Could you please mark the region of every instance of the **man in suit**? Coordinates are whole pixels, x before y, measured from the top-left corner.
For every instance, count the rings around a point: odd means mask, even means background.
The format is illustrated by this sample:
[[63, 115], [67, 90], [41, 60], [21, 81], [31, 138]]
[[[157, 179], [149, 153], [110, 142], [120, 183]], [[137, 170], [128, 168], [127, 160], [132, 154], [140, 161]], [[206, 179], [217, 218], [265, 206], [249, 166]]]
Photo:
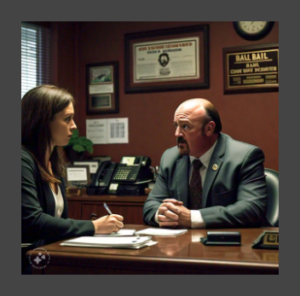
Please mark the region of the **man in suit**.
[[149, 225], [164, 227], [207, 228], [252, 227], [257, 227], [268, 225], [265, 215], [267, 203], [267, 190], [264, 169], [264, 154], [262, 150], [255, 146], [235, 140], [225, 134], [221, 133], [222, 127], [219, 115], [212, 103], [204, 99], [191, 99], [182, 103], [174, 113], [175, 134], [177, 145], [165, 151], [162, 156], [159, 170], [155, 185], [144, 204], [143, 211], [144, 222]]

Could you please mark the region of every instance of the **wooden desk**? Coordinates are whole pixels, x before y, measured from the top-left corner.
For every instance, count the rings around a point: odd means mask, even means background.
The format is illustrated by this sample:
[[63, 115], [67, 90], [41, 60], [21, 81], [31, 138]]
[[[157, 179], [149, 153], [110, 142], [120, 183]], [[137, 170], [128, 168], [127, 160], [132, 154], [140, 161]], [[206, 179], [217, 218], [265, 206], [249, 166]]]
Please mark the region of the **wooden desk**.
[[[279, 250], [273, 250], [251, 249], [252, 243], [262, 231], [267, 229], [278, 231], [278, 228], [270, 228], [242, 229], [223, 229], [223, 231], [241, 231], [242, 246], [205, 246], [199, 242], [200, 237], [206, 237], [207, 230], [195, 229], [190, 229], [187, 233], [174, 237], [151, 236], [153, 240], [158, 241], [158, 244], [138, 250], [122, 249], [112, 249], [60, 246], [58, 242], [43, 247], [50, 255], [49, 263], [45, 268], [39, 269], [33, 268], [33, 273], [46, 274], [279, 274]], [[148, 227], [143, 225], [125, 225], [125, 228], [139, 230]], [[31, 252], [31, 258], [35, 258], [38, 254], [39, 250]]]
[[95, 213], [99, 217], [106, 215], [108, 214], [103, 206], [104, 201], [107, 204], [113, 213], [119, 214], [126, 218], [123, 223], [130, 224], [143, 224], [143, 216], [142, 211], [144, 203], [147, 197], [146, 195], [142, 196], [128, 196], [106, 195], [85, 195], [80, 196], [72, 195], [67, 195], [68, 204], [69, 212], [69, 217], [74, 219], [85, 220], [90, 220], [91, 213]]

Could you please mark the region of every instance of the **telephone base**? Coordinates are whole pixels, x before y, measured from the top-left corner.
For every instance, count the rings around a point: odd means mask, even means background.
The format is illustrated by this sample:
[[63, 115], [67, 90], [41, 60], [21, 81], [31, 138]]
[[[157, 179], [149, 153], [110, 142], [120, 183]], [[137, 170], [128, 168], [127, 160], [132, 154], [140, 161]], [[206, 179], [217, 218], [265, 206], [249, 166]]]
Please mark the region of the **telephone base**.
[[107, 194], [107, 192], [108, 186], [88, 186], [87, 185], [86, 190], [87, 195], [102, 195]]
[[[119, 184], [117, 190], [116, 194], [115, 192], [114, 194], [123, 196], [127, 195], [136, 196], [145, 195], [145, 188], [149, 187], [148, 186], [148, 183], [143, 183], [145, 184], [135, 184], [131, 185], [127, 184]], [[108, 192], [109, 194], [111, 193], [109, 192]]]

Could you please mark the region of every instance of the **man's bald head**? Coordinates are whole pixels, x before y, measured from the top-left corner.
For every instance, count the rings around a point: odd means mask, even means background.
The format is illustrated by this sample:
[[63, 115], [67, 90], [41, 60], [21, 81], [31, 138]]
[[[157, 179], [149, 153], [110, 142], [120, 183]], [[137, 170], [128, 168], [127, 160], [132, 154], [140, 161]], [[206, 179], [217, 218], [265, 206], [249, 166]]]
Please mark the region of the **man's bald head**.
[[188, 100], [187, 100], [180, 104], [177, 109], [176, 112], [180, 110], [184, 112], [193, 112], [195, 115], [200, 117], [205, 116], [206, 118], [205, 122], [214, 121], [216, 125], [215, 128], [214, 133], [220, 133], [222, 129], [222, 124], [218, 112], [214, 106], [210, 101], [203, 98], [193, 98]]

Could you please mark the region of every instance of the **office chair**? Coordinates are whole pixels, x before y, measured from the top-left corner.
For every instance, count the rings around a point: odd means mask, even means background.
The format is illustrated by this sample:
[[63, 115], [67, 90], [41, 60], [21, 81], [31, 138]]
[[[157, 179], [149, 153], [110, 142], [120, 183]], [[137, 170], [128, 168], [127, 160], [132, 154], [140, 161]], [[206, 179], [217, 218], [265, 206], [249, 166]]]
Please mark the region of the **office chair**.
[[266, 181], [267, 185], [267, 195], [268, 199], [267, 204], [267, 218], [270, 224], [274, 227], [279, 227], [279, 173], [276, 171], [271, 169], [265, 168]]

